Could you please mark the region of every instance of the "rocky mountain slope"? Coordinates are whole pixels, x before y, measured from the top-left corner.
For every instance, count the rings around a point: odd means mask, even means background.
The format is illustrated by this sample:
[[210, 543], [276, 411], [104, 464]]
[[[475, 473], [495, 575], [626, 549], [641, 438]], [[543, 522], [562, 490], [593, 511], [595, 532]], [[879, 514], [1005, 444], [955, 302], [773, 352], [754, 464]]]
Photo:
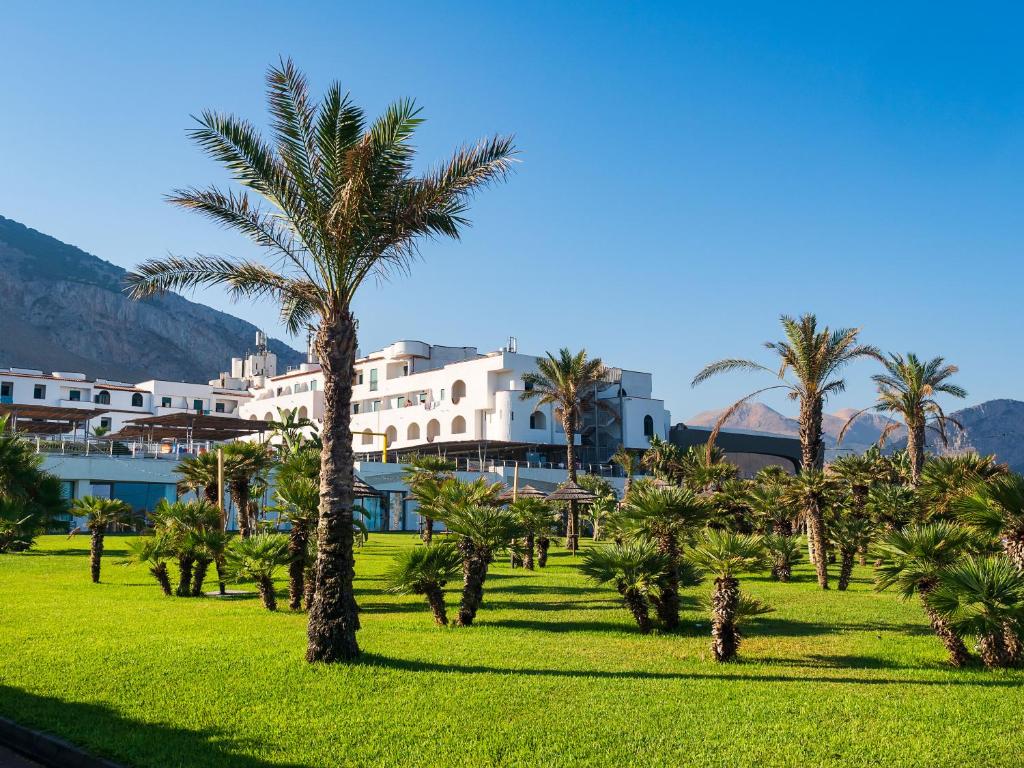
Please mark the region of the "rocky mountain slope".
[[[229, 369], [231, 356], [240, 356], [253, 346], [257, 329], [252, 324], [173, 294], [139, 302], [130, 301], [122, 291], [125, 270], [0, 215], [0, 315], [3, 319], [3, 332], [0, 336], [0, 366], [83, 372], [88, 375], [132, 382], [151, 378], [204, 382]], [[269, 346], [277, 354], [280, 371], [303, 360], [301, 353], [274, 339]]]
[[[963, 425], [963, 432], [951, 427], [948, 446], [943, 446], [935, 435], [929, 434], [929, 449], [937, 453], [967, 451], [976, 451], [982, 454], [994, 454], [1016, 471], [1024, 472], [1024, 402], [1007, 399], [998, 399], [953, 412], [951, 416]], [[754, 402], [740, 407], [726, 424], [727, 428], [798, 436], [798, 426], [796, 419], [790, 418], [763, 404]], [[890, 419], [875, 413], [865, 413], [858, 417], [847, 432], [841, 447], [861, 452], [876, 441]], [[827, 449], [836, 449], [838, 432], [854, 412], [847, 409], [824, 415], [823, 424]], [[711, 426], [718, 420], [723, 410], [701, 412], [685, 422], [693, 426]], [[894, 449], [905, 447], [906, 431], [901, 427], [887, 439], [887, 445]]]

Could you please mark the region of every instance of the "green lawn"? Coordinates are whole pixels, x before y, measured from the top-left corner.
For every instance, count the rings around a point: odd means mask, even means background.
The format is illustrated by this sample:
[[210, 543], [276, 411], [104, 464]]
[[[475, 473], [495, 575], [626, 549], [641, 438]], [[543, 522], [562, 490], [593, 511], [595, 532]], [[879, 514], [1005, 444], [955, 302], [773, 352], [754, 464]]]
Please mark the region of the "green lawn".
[[640, 637], [612, 590], [588, 586], [563, 551], [554, 552], [549, 569], [531, 573], [495, 564], [476, 628], [437, 629], [422, 599], [384, 594], [379, 579], [393, 552], [414, 542], [408, 535], [375, 535], [357, 557], [357, 589], [362, 612], [364, 661], [352, 667], [311, 667], [304, 662], [305, 616], [264, 611], [257, 599], [166, 599], [144, 569], [116, 566], [125, 539], [110, 537], [101, 585], [89, 584], [85, 538], [44, 537], [32, 553], [0, 556], [0, 714], [67, 738], [98, 754], [137, 766], [532, 765], [855, 766], [1020, 765], [1024, 710], [1024, 673], [949, 670], [917, 604], [871, 592], [869, 569], [860, 569], [850, 593], [817, 592], [805, 567], [788, 586], [748, 577], [743, 586], [778, 609], [749, 623], [739, 663], [718, 666], [710, 659], [707, 619], [696, 606], [707, 586], [687, 591], [682, 634]]

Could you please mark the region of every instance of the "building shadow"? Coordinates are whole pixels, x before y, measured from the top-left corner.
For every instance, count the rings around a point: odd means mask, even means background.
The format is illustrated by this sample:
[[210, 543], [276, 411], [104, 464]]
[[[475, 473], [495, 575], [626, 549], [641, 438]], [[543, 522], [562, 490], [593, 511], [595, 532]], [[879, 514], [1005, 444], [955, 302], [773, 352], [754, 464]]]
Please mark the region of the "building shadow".
[[[159, 765], [215, 766], [222, 768], [313, 768], [312, 764], [272, 762], [240, 753], [243, 749], [259, 749], [260, 742], [238, 731], [225, 728], [209, 727], [194, 730], [142, 722], [126, 718], [108, 706], [90, 703], [67, 702], [54, 697], [44, 696], [0, 684], [0, 712], [23, 726], [55, 735], [93, 754], [126, 766], [142, 762]], [[345, 755], [338, 754], [337, 764], [345, 762]]]

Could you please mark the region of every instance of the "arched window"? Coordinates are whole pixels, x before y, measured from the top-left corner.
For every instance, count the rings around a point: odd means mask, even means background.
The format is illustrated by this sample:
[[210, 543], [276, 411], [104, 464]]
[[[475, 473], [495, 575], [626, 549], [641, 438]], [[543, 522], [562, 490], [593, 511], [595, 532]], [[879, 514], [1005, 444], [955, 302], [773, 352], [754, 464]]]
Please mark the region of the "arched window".
[[398, 439], [398, 432], [396, 427], [390, 425], [385, 431], [386, 439], [389, 445], [394, 444]]
[[452, 421], [451, 430], [452, 434], [464, 434], [466, 431], [466, 422], [464, 417], [460, 416], [456, 416]]
[[102, 390], [96, 395], [95, 402], [102, 405], [110, 405], [110, 395], [109, 391]]
[[273, 414], [269, 412], [268, 411], [265, 415], [263, 420], [269, 422], [274, 420]]
[[544, 413], [540, 411], [534, 411], [530, 416], [530, 429], [546, 429], [546, 417]]
[[143, 397], [141, 393], [134, 393], [131, 399], [131, 403], [132, 407], [143, 407], [144, 402]]
[[654, 435], [654, 421], [652, 415], [645, 415], [643, 425], [644, 433], [645, 437], [650, 437]]
[[304, 419], [308, 418], [308, 409], [304, 406], [302, 406], [298, 409], [297, 418]]
[[249, 420], [254, 421], [258, 420], [255, 414], [251, 414], [249, 417]]
[[413, 423], [408, 426], [407, 431], [407, 440], [416, 440], [420, 439], [420, 429], [418, 424]]
[[427, 423], [426, 436], [428, 442], [432, 442], [440, 433], [440, 425], [438, 420], [432, 419]]
[[362, 432], [361, 441], [363, 445], [372, 445], [373, 441], [373, 435], [371, 430], [367, 429]]
[[464, 381], [460, 380], [456, 380], [453, 384], [451, 390], [451, 400], [453, 404], [457, 404], [462, 398], [466, 396], [466, 385]]

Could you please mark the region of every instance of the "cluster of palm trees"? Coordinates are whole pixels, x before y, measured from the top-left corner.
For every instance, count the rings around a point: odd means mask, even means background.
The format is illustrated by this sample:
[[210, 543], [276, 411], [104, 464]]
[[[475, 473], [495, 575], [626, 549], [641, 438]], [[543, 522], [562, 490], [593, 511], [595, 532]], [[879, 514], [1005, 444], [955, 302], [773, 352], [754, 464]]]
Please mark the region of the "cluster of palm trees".
[[25, 550], [31, 547], [36, 536], [41, 532], [55, 526], [57, 517], [67, 511], [67, 501], [62, 497], [60, 480], [41, 469], [42, 459], [21, 435], [9, 428], [8, 416], [0, 416], [0, 553]]

